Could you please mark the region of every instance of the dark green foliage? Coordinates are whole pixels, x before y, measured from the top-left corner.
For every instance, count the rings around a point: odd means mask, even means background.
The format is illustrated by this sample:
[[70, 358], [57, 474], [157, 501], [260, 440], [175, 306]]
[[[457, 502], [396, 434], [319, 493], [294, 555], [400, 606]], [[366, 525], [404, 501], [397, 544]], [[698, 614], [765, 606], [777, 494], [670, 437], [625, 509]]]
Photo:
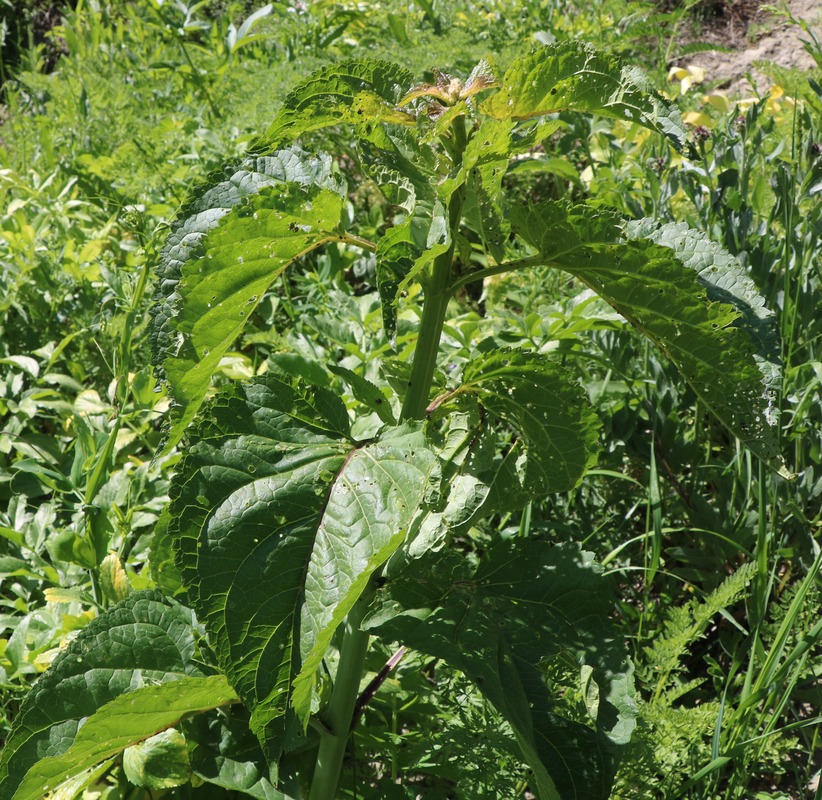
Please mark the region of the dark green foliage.
[[[730, 112], [697, 138], [650, 82], [606, 52], [646, 59], [649, 30], [660, 35], [659, 56], [673, 52], [678, 18], [610, 0], [585, 13], [491, 1], [480, 10], [454, 1], [416, 7], [311, 5], [303, 9], [105, 3], [80, 7], [52, 37], [56, 71], [44, 76], [46, 51], [28, 51], [11, 85], [2, 142], [0, 532], [2, 730], [14, 729], [2, 759], [26, 798], [69, 779], [59, 792], [178, 798], [501, 797], [782, 796], [812, 781], [817, 722], [818, 574], [814, 537], [819, 525], [818, 212], [818, 102], [812, 78], [771, 70], [799, 106], [771, 97]], [[55, 752], [29, 753], [21, 738], [41, 713], [67, 700], [52, 684], [92, 633], [132, 663], [132, 682], [84, 695], [73, 672], [70, 699], [85, 702], [83, 727], [73, 718], [36, 733]], [[152, 586], [197, 610], [185, 613], [194, 655], [181, 666], [173, 652], [153, 647], [158, 684], [143, 685], [142, 624], [107, 627], [129, 608], [185, 608], [144, 590]], [[372, 695], [357, 694], [397, 653], [394, 637], [413, 648]], [[162, 261], [149, 336], [145, 336], [153, 270]], [[171, 398], [146, 367], [150, 341]], [[173, 429], [155, 458], [169, 399]], [[531, 36], [557, 44], [522, 53]], [[623, 641], [638, 667], [634, 691]], [[360, 721], [346, 751], [350, 717]]]

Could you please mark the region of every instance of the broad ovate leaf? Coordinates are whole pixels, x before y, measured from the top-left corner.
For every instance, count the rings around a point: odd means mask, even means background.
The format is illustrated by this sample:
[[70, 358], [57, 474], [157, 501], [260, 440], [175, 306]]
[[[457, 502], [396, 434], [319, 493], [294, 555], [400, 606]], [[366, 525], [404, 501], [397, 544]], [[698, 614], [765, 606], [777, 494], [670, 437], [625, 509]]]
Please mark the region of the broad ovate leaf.
[[515, 206], [510, 209], [513, 229], [539, 253], [532, 261], [567, 270], [593, 289], [672, 360], [707, 407], [752, 451], [780, 473], [787, 476], [778, 448], [774, 393], [779, 367], [772, 321], [751, 281], [745, 276], [736, 260], [707, 238], [680, 225], [655, 227], [652, 223], [641, 222], [625, 225], [619, 217], [590, 207], [548, 202], [530, 206]]
[[307, 132], [343, 123], [359, 125], [365, 132], [368, 127], [383, 122], [407, 125], [414, 122], [413, 117], [396, 107], [412, 79], [411, 73], [397, 64], [368, 58], [363, 58], [330, 64], [314, 73], [299, 84], [286, 96], [281, 107], [269, 129], [252, 147], [258, 153], [287, 144]]
[[537, 48], [532, 52], [513, 61], [503, 77], [501, 90], [481, 105], [482, 110], [494, 118], [520, 120], [568, 110], [592, 113], [639, 124], [661, 133], [678, 149], [685, 148], [687, 133], [678, 109], [659, 95], [639, 68], [623, 65], [615, 57], [596, 50], [588, 44], [571, 40]]
[[[621, 744], [627, 743], [635, 723], [632, 669], [623, 645], [608, 617], [612, 607], [611, 587], [590, 555], [574, 546], [555, 546], [539, 540], [518, 540], [493, 545], [477, 564], [452, 551], [425, 555], [408, 566], [379, 593], [376, 608], [365, 621], [366, 628], [389, 642], [393, 640], [445, 661], [465, 673], [512, 727], [524, 758], [534, 772], [533, 786], [541, 800], [605, 800], [608, 796]], [[556, 714], [543, 671], [551, 662], [577, 663], [589, 698], [596, 683], [599, 701], [589, 709], [590, 724], [583, 724]]]
[[301, 669], [294, 682], [294, 705], [303, 718], [308, 719], [314, 676], [329, 645], [333, 634], [355, 602], [363, 593], [371, 576], [413, 532], [413, 524], [422, 518], [420, 511], [427, 496], [437, 490], [438, 462], [417, 425], [388, 429], [380, 440], [357, 449], [350, 455], [331, 488], [313, 544], [305, 580], [304, 599], [301, 615]]
[[585, 393], [568, 370], [545, 355], [513, 350], [506, 350], [478, 355], [465, 368], [461, 385], [447, 397], [445, 405], [474, 398], [490, 419], [509, 426], [518, 437], [501, 463], [497, 463], [487, 479], [491, 487], [491, 501], [503, 503], [506, 508], [553, 493], [574, 488], [595, 462], [598, 449], [599, 421]]
[[209, 634], [220, 664], [252, 714], [250, 724], [272, 759], [301, 741], [301, 729], [309, 714], [314, 674], [338, 625], [364, 590], [369, 578], [403, 541], [435, 479], [436, 460], [419, 429], [399, 427], [381, 441], [357, 444], [349, 437], [347, 412], [339, 399], [322, 389], [309, 389], [270, 375], [220, 393], [193, 433], [171, 491], [172, 533], [176, 540], [184, 582]]
[[289, 264], [316, 247], [341, 238], [341, 215], [345, 202], [345, 187], [331, 172], [331, 158], [310, 156], [295, 147], [269, 156], [247, 159], [228, 177], [205, 191], [183, 214], [162, 251], [150, 333], [154, 362], [169, 385], [172, 402], [172, 426], [167, 447], [176, 443], [196, 413], [210, 385], [212, 375], [267, 289]]
[[[0, 799], [9, 800], [25, 779], [36, 797], [42, 797], [42, 782], [53, 772], [41, 770], [32, 785], [26, 775], [42, 760], [62, 757], [95, 715], [104, 727], [113, 719], [113, 710], [103, 710], [111, 702], [140, 703], [137, 693], [171, 681], [183, 687], [181, 680], [201, 676], [196, 665], [198, 630], [191, 611], [155, 592], [138, 592], [130, 595], [120, 604], [91, 622], [59, 655], [27, 696], [11, 730], [0, 760]], [[76, 774], [97, 762], [89, 761], [69, 756], [60, 761], [61, 769], [54, 772], [54, 780], [70, 773]], [[97, 752], [101, 761], [109, 757], [94, 749], [95, 742], [90, 729], [82, 753]], [[139, 723], [135, 720], [136, 742], [171, 724], [139, 734]]]

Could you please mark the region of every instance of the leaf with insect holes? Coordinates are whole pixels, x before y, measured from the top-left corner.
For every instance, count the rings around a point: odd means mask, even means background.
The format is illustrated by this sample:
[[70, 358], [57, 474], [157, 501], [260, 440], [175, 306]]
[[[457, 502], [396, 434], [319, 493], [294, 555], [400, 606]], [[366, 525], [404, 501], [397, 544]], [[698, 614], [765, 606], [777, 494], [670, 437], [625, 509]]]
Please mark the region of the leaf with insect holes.
[[557, 201], [528, 206], [518, 205], [509, 209], [513, 229], [538, 252], [533, 261], [569, 271], [594, 290], [671, 359], [703, 402], [749, 449], [782, 474], [789, 477], [781, 459], [773, 409], [775, 378], [779, 371], [772, 321], [751, 281], [742, 274], [738, 263], [717, 245], [680, 225], [655, 227], [646, 223], [625, 224], [617, 215], [587, 206], [571, 206]]
[[532, 52], [513, 61], [503, 77], [501, 90], [484, 102], [480, 109], [495, 119], [522, 120], [567, 110], [585, 112], [636, 123], [661, 133], [678, 149], [685, 149], [687, 132], [678, 109], [655, 91], [651, 83], [638, 68], [622, 64], [615, 56], [598, 51], [588, 44], [572, 40], [537, 48]]
[[251, 148], [256, 152], [265, 152], [294, 141], [304, 133], [339, 124], [359, 125], [364, 136], [367, 128], [381, 122], [409, 125], [414, 123], [414, 118], [396, 107], [412, 79], [411, 73], [396, 64], [369, 58], [363, 58], [330, 64], [311, 75], [298, 85], [288, 94], [269, 129]]
[[337, 627], [365, 589], [371, 575], [389, 558], [409, 533], [436, 476], [437, 461], [419, 428], [390, 428], [380, 440], [358, 445], [350, 439], [347, 414], [340, 399], [326, 391], [269, 375], [219, 393], [194, 430], [171, 489], [171, 534], [175, 539], [184, 582], [208, 632], [221, 667], [252, 714], [251, 725], [271, 759], [303, 741], [303, 729], [310, 711], [315, 673]]

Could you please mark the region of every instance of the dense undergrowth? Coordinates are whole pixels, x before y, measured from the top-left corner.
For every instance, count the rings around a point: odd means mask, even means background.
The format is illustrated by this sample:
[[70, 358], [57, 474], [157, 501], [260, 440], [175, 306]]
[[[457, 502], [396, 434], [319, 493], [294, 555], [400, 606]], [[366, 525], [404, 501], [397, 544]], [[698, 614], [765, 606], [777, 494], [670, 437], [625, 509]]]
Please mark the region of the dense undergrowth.
[[[194, 186], [242, 152], [266, 125], [294, 81], [326, 63], [363, 54], [398, 59], [420, 80], [433, 78], [432, 67], [463, 77], [479, 59], [492, 53], [501, 71], [525, 42], [581, 39], [641, 63], [660, 88], [677, 98], [691, 127], [694, 152], [678, 156], [651, 133], [625, 122], [564, 113], [557, 128], [508, 171], [504, 184], [527, 202], [587, 198], [631, 217], [690, 223], [736, 255], [779, 320], [784, 374], [774, 409], [790, 481], [767, 468], [717, 423], [674, 368], [605, 303], [573, 281], [548, 269], [496, 277], [466, 287], [449, 307], [445, 340], [464, 359], [479, 340], [551, 354], [573, 370], [600, 411], [604, 449], [581, 487], [485, 523], [466, 534], [466, 552], [501, 537], [530, 536], [583, 544], [614, 577], [613, 615], [635, 661], [639, 718], [612, 796], [620, 798], [802, 798], [819, 796], [820, 626], [819, 538], [822, 516], [822, 49], [810, 43], [820, 68], [807, 74], [771, 68], [775, 89], [739, 102], [683, 70], [666, 83], [672, 56], [688, 66], [677, 39], [682, 17], [641, 3], [604, 0], [583, 14], [565, 2], [389, 4], [291, 3], [268, 6], [79, 1], [41, 46], [23, 47], [7, 70], [0, 141], [0, 632], [0, 738], [6, 734], [34, 680], [87, 622], [131, 593], [175, 580], [153, 539], [179, 453], [158, 456], [168, 398], [149, 365], [146, 325], [155, 265], [169, 225]], [[367, 707], [352, 740], [339, 797], [528, 797], [529, 777], [497, 716], [460, 673], [424, 656], [408, 655]], [[369, 378], [389, 347], [408, 360], [416, 316], [412, 306], [401, 307], [396, 342], [383, 336], [373, 259], [341, 248], [307, 256], [266, 295], [242, 337], [219, 365], [217, 384], [274, 370], [323, 382], [332, 380], [317, 364], [339, 365]], [[133, 769], [116, 762], [77, 790], [91, 799], [242, 796], [207, 783], [202, 752], [173, 763], [176, 777], [164, 786], [139, 786]], [[352, 144], [333, 128], [306, 137], [311, 146], [331, 151], [375, 234], [389, 226], [394, 210], [362, 173]], [[561, 711], [573, 718], [583, 691], [573, 663], [547, 666]], [[375, 674], [391, 653], [375, 647], [367, 662]]]

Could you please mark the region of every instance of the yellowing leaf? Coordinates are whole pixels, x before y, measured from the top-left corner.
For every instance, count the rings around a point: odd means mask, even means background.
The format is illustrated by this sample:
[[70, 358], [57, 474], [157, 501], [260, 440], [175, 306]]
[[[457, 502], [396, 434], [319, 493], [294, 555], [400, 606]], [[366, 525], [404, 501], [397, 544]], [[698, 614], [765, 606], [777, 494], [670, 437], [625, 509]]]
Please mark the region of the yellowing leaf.
[[97, 239], [92, 239], [85, 244], [79, 253], [78, 260], [81, 262], [89, 262], [94, 260], [99, 257], [103, 249], [107, 243], [105, 240]]
[[726, 96], [720, 92], [713, 92], [704, 96], [703, 97], [703, 103], [709, 105], [721, 113], [727, 113], [730, 109], [730, 102]]
[[704, 113], [695, 111], [690, 111], [683, 114], [683, 119], [687, 124], [695, 126], [702, 126], [710, 129], [713, 125], [713, 121], [709, 116]]
[[680, 83], [681, 94], [686, 94], [693, 85], [703, 83], [705, 76], [705, 69], [693, 65], [685, 67], [673, 67], [669, 70], [668, 79], [670, 81], [678, 80]]

